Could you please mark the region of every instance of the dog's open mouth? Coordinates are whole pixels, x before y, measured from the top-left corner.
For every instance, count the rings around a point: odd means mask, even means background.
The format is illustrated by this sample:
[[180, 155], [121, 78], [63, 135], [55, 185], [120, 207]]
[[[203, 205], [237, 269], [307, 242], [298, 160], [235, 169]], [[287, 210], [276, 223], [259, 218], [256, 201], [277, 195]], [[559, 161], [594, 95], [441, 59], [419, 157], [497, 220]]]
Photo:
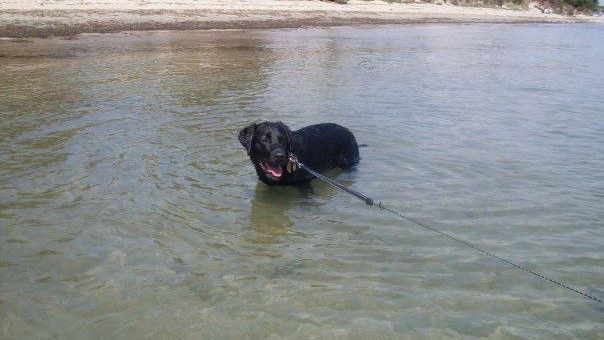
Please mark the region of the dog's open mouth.
[[282, 165], [272, 165], [268, 163], [264, 162], [260, 163], [261, 167], [266, 175], [270, 178], [275, 179], [280, 179], [283, 175], [283, 169]]

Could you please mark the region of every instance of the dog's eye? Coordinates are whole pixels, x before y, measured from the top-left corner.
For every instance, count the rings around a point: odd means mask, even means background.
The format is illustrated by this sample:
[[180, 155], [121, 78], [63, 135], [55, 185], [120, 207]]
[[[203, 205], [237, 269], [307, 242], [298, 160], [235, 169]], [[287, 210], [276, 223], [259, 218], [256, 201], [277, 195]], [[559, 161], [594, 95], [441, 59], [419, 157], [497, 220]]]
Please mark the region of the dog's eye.
[[271, 133], [269, 132], [267, 132], [265, 136], [266, 139], [270, 140], [271, 138]]

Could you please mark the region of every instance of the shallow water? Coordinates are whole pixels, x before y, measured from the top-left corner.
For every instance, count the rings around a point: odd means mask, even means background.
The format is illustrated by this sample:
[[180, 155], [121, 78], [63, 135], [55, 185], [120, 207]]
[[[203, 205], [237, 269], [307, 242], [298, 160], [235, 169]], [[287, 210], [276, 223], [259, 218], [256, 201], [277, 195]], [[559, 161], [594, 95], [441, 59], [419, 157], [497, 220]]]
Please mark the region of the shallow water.
[[604, 35], [604, 25], [410, 25], [380, 27], [250, 31], [137, 33], [82, 36], [74, 40], [0, 41], [0, 317], [2, 338], [146, 337], [159, 338], [413, 338], [478, 337], [603, 338], [604, 307], [381, 212], [318, 182], [302, 188], [272, 188], [258, 182], [235, 133], [255, 120], [282, 120], [295, 129], [311, 123], [333, 121], [349, 127], [368, 148], [361, 149], [362, 161], [354, 173], [329, 172], [329, 176], [385, 202], [391, 207], [589, 293], [604, 296]]

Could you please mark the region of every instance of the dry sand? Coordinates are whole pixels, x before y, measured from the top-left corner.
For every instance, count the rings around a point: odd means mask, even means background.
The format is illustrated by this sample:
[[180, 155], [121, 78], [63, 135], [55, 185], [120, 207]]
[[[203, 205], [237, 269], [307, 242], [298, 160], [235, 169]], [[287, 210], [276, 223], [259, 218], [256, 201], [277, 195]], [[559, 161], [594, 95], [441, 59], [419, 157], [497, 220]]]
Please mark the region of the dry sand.
[[466, 7], [448, 5], [387, 3], [382, 1], [351, 0], [345, 5], [319, 1], [281, 0], [178, 0], [174, 1], [160, 0], [107, 0], [101, 1], [85, 0], [0, 0], [0, 37], [31, 37], [64, 36], [87, 32], [110, 32], [140, 30], [235, 28], [280, 28], [310, 26], [329, 26], [344, 25], [445, 22], [515, 22], [604, 22], [603, 18], [583, 16], [572, 17], [541, 13], [538, 9], [522, 10]]

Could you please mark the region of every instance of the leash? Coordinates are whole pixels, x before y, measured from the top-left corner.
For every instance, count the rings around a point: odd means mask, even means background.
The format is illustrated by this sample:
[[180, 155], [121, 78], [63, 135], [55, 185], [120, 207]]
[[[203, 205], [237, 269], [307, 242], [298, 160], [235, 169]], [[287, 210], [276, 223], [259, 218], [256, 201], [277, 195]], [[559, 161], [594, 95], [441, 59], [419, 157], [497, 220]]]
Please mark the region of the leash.
[[[430, 226], [415, 219], [404, 215], [383, 205], [381, 201], [376, 206], [382, 211], [386, 211], [398, 217], [414, 223], [441, 236], [445, 237], [460, 244], [468, 247], [478, 252], [505, 263], [535, 276], [541, 279], [571, 291], [591, 300], [601, 303], [603, 302], [600, 298], [581, 291], [568, 285], [561, 281], [553, 279], [507, 259], [501, 257], [460, 238], [442, 231], [434, 227]], [[298, 161], [294, 155], [290, 154], [289, 161], [293, 164], [294, 168], [298, 167], [306, 171], [317, 178], [363, 201], [367, 206], [375, 206], [375, 201], [371, 198], [357, 191], [347, 188], [341, 184], [311, 169], [302, 163]], [[292, 166], [288, 164], [291, 170]]]

